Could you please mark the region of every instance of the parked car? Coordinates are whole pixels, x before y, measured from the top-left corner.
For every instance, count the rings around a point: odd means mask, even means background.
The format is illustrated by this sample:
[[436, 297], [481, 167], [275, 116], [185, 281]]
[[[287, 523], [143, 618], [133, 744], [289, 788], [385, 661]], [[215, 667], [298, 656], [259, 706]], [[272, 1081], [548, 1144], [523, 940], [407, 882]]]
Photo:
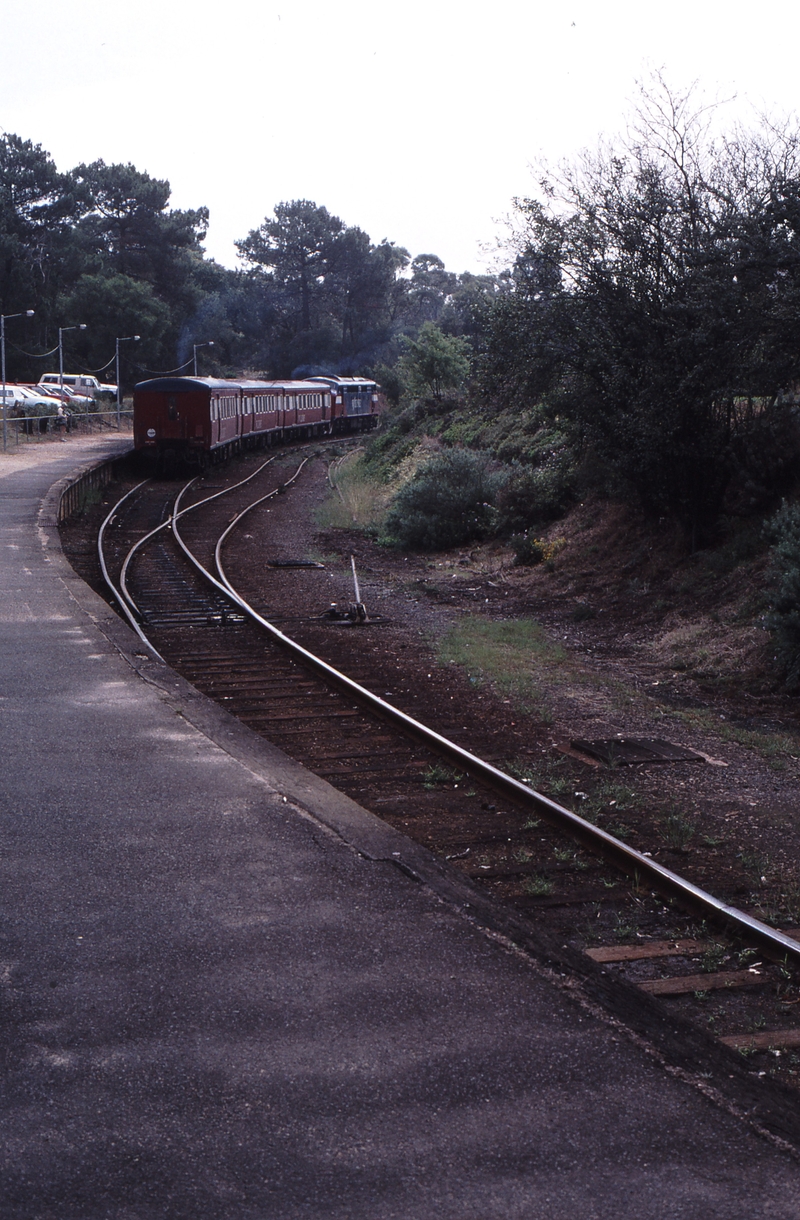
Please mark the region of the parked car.
[[[43, 389], [38, 392], [32, 388], [16, 384], [6, 384], [5, 391], [5, 403], [7, 408], [12, 407], [21, 408], [18, 413], [34, 415], [56, 415], [61, 403], [59, 399], [49, 394]], [[0, 387], [0, 406], [2, 406], [2, 387]]]
[[[78, 393], [87, 395], [95, 399], [116, 398], [117, 386], [109, 384], [100, 383], [96, 377], [84, 374], [65, 374], [63, 376], [63, 385], [74, 390]], [[62, 376], [57, 372], [49, 372], [42, 375], [39, 380], [39, 385], [44, 390], [62, 384]]]
[[[6, 418], [24, 418], [24, 431], [29, 434], [38, 429], [42, 434], [47, 432], [50, 419], [57, 419], [62, 424], [70, 414], [59, 399], [42, 392], [37, 392], [29, 387], [6, 383], [5, 398], [0, 385], [0, 411], [5, 410]], [[33, 422], [38, 417], [38, 426]]]
[[40, 393], [44, 392], [58, 401], [71, 410], [79, 413], [91, 410], [95, 403], [93, 398], [83, 394], [77, 393], [69, 387], [65, 385], [63, 389], [58, 386], [52, 386], [42, 387], [38, 385], [24, 387]]

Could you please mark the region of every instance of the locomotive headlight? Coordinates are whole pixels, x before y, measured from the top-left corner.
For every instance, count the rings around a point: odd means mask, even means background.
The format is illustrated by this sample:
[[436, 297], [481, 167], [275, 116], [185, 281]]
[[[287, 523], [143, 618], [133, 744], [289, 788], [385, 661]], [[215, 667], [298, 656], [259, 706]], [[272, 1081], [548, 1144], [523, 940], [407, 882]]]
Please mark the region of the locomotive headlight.
[[155, 438], [156, 434], [156, 430], [153, 428], [148, 428], [146, 434], [148, 438]]

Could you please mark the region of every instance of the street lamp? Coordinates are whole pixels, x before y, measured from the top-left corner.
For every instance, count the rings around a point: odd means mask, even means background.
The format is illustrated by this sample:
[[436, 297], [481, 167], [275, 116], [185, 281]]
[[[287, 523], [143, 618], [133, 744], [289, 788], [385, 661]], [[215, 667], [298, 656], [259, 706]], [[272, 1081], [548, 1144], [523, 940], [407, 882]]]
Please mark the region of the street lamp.
[[209, 341], [209, 342], [193, 345], [193, 369], [194, 377], [198, 377], [197, 355], [198, 349], [209, 346], [214, 346], [214, 341]]
[[66, 327], [60, 327], [58, 331], [59, 339], [58, 343], [59, 353], [59, 384], [60, 396], [63, 404], [64, 393], [63, 392], [63, 342], [62, 337], [65, 332], [75, 329], [84, 330], [87, 328], [86, 324], [82, 324]]
[[5, 346], [5, 323], [7, 319], [24, 316], [29, 317], [34, 316], [34, 310], [28, 310], [11, 315], [0, 315], [0, 362], [2, 366], [2, 407], [3, 429], [3, 450], [6, 451], [7, 445], [7, 414], [6, 391], [6, 369]]
[[121, 425], [121, 393], [120, 370], [120, 362], [119, 343], [126, 341], [139, 341], [140, 336], [138, 335], [123, 337], [117, 337], [115, 341], [116, 361], [117, 404], [117, 426], [119, 431]]

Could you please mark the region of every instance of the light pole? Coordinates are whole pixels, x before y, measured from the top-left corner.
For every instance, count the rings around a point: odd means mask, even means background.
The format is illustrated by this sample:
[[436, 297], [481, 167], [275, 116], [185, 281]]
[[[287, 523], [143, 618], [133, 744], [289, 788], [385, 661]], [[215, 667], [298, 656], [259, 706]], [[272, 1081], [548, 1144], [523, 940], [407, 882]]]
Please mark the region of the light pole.
[[75, 329], [84, 330], [87, 328], [86, 324], [82, 324], [66, 327], [60, 327], [58, 332], [59, 336], [58, 346], [59, 350], [59, 384], [60, 396], [63, 404], [63, 342], [62, 337], [65, 332]]
[[3, 429], [3, 450], [6, 451], [7, 445], [7, 417], [5, 339], [5, 323], [7, 319], [24, 316], [29, 317], [34, 316], [34, 310], [28, 310], [11, 315], [0, 315], [0, 362], [2, 366], [2, 407]]
[[198, 375], [197, 356], [198, 349], [209, 346], [214, 346], [214, 341], [209, 341], [209, 342], [193, 345], [193, 371], [195, 379]]
[[119, 431], [121, 425], [121, 393], [120, 370], [120, 362], [119, 343], [126, 341], [139, 341], [140, 336], [138, 335], [123, 337], [117, 337], [115, 341], [116, 361], [117, 404], [117, 426]]

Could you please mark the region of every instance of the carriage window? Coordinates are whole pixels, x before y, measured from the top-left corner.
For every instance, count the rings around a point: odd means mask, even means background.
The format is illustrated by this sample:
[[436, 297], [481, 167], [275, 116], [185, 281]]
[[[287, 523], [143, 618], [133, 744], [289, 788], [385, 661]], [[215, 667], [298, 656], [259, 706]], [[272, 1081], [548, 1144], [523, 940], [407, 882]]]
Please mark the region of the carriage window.
[[175, 394], [169, 394], [167, 399], [168, 405], [168, 419], [173, 420], [177, 420], [177, 406]]

